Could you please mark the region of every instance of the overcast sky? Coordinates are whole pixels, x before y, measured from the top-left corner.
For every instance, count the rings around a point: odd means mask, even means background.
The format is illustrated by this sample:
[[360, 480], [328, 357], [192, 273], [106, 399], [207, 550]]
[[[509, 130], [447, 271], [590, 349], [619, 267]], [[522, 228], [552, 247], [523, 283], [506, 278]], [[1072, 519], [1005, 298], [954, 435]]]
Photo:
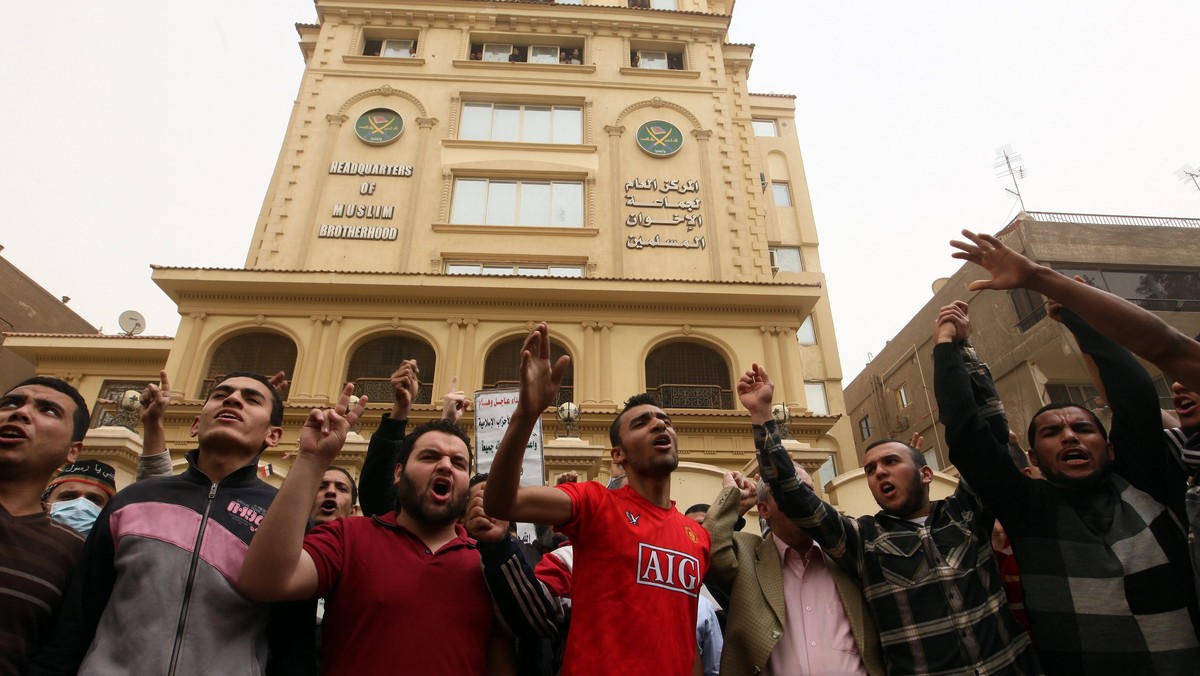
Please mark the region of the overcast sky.
[[[797, 94], [797, 122], [847, 383], [929, 298], [931, 282], [956, 270], [946, 243], [961, 227], [996, 232], [1018, 211], [993, 168], [996, 148], [1009, 143], [1022, 157], [1029, 176], [1020, 183], [1028, 210], [1200, 217], [1200, 195], [1174, 176], [1181, 164], [1200, 165], [1200, 82], [1194, 48], [1200, 5], [1196, 0], [1011, 0], [1004, 2], [738, 0], [730, 40], [756, 44], [751, 91]], [[86, 3], [75, 0], [49, 22], [44, 5], [18, 2], [5, 9], [10, 30], [0, 47], [0, 239], [4, 256], [94, 324], [116, 333], [119, 312], [135, 308], [147, 316], [147, 334], [174, 335], [179, 320], [174, 305], [151, 281], [149, 265], [242, 267], [303, 69], [293, 23], [316, 21], [311, 0]]]

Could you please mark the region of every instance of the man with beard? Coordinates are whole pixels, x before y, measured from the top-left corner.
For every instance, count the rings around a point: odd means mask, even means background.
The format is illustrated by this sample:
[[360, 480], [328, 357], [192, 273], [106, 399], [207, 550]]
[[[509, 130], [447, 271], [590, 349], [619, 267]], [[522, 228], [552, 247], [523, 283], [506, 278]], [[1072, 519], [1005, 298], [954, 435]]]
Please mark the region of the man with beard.
[[[333, 410], [313, 410], [302, 429], [296, 461], [248, 552], [238, 586], [247, 597], [259, 600], [305, 599], [320, 595], [328, 599], [322, 649], [323, 673], [390, 674], [396, 670], [395, 655], [403, 656], [405, 672], [423, 674], [483, 674], [505, 645], [492, 636], [497, 629], [475, 544], [457, 521], [465, 512], [470, 454], [468, 437], [456, 424], [442, 419], [421, 425], [404, 441], [398, 453], [395, 478], [402, 510], [377, 516], [335, 519], [303, 535], [313, 495], [329, 464], [343, 446], [348, 429], [361, 415], [365, 397], [352, 408], [347, 405], [354, 386], [348, 383]], [[431, 650], [430, 637], [454, 650]]]
[[532, 330], [522, 346], [519, 401], [491, 466], [483, 503], [488, 515], [502, 519], [555, 526], [573, 541], [572, 617], [562, 672], [566, 676], [578, 674], [684, 674], [701, 669], [696, 647], [697, 596], [708, 565], [709, 537], [705, 529], [679, 513], [670, 497], [671, 475], [678, 465], [677, 439], [669, 417], [647, 393], [631, 398], [609, 428], [613, 463], [623, 466], [629, 486], [613, 491], [596, 482], [564, 483], [555, 487], [519, 485], [521, 464], [528, 439], [539, 416], [554, 402], [569, 357], [564, 356], [551, 366], [548, 328], [543, 322]]
[[1076, 403], [1050, 403], [1034, 414], [1028, 432], [1032, 461], [1042, 471], [1044, 481], [1028, 479], [1013, 465], [1003, 444], [994, 437], [1000, 406], [989, 371], [962, 345], [971, 331], [966, 303], [957, 302], [942, 309], [935, 323], [935, 390], [951, 458], [963, 476], [1005, 527], [1021, 572], [1027, 611], [1038, 653], [1049, 674], [1190, 674], [1200, 660], [1200, 648], [1193, 623], [1197, 613], [1184, 534], [1174, 512], [1181, 501], [1182, 471], [1162, 442], [1160, 414], [1152, 380], [1130, 353], [1099, 334], [1070, 311], [1062, 310], [1063, 323], [1074, 333], [1082, 350], [1095, 360], [1113, 413], [1112, 440], [1094, 414]]
[[[977, 497], [962, 482], [948, 499], [932, 501], [928, 498], [932, 472], [919, 450], [896, 440], [883, 440], [868, 447], [864, 457], [864, 469], [872, 495], [882, 511], [873, 516], [844, 517], [799, 480], [770, 412], [774, 385], [762, 367], [755, 365], [741, 377], [737, 386], [741, 403], [750, 411], [761, 472], [780, 511], [811, 536], [830, 557], [859, 580], [876, 623], [889, 673], [988, 674], [1042, 673], [1028, 636], [1010, 613], [991, 546], [992, 518], [985, 513]], [[997, 443], [1007, 443], [1007, 428], [1000, 408], [1000, 427], [988, 430]]]

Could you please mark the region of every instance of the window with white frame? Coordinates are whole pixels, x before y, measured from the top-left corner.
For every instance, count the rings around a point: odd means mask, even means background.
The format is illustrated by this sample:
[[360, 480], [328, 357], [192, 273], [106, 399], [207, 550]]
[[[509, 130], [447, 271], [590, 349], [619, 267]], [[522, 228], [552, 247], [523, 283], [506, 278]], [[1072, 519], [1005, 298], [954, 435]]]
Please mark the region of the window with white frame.
[[797, 331], [797, 339], [800, 345], [809, 346], [816, 345], [817, 341], [814, 328], [814, 321], [811, 314], [805, 318], [801, 326]]
[[774, 202], [776, 206], [787, 207], [793, 206], [792, 197], [789, 184], [786, 182], [772, 182], [771, 187], [774, 198]]
[[388, 38], [374, 39], [368, 38], [364, 41], [363, 56], [376, 56], [388, 58], [412, 58], [415, 54], [415, 40], [411, 39]]
[[515, 51], [514, 45], [503, 43], [484, 43], [482, 53], [482, 60], [494, 62], [506, 62], [510, 61], [510, 56], [519, 55], [519, 51]]
[[778, 133], [776, 121], [772, 119], [753, 119], [752, 123], [754, 134], [761, 137], [776, 137]]
[[673, 43], [631, 41], [630, 63], [634, 68], [658, 70], [685, 70], [684, 45]]
[[902, 410], [909, 405], [910, 401], [906, 383], [900, 385], [896, 390], [896, 399], [898, 408]]
[[818, 381], [813, 382], [805, 382], [804, 387], [808, 405], [808, 410], [813, 413], [819, 415], [828, 415], [829, 411], [824, 382]]
[[936, 448], [931, 448], [923, 452], [927, 465], [935, 471], [940, 470], [940, 464]]
[[803, 272], [804, 268], [800, 247], [780, 247], [769, 247], [769, 253], [771, 266], [773, 272]]
[[555, 64], [560, 63], [560, 47], [551, 45], [530, 45], [528, 61], [530, 63]]
[[460, 139], [514, 142], [569, 144], [582, 143], [582, 108], [574, 106], [527, 105], [468, 102], [463, 104], [462, 116], [458, 135]]
[[521, 263], [451, 261], [446, 263], [445, 269], [447, 274], [472, 274], [506, 276], [573, 277], [579, 278], [584, 277], [584, 267], [580, 265]]
[[655, 9], [675, 10], [677, 4], [676, 0], [650, 0], [650, 8]]
[[472, 178], [457, 178], [455, 181], [450, 223], [508, 226], [565, 227], [579, 228], [584, 225], [583, 183], [579, 181], [557, 181]]

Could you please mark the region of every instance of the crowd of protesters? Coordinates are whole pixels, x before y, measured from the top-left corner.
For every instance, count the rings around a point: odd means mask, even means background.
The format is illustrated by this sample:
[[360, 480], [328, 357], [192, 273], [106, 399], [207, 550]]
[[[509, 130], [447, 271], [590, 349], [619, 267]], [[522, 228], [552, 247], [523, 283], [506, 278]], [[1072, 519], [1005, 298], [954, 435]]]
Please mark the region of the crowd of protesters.
[[[409, 413], [420, 384], [419, 364], [406, 359], [391, 377], [393, 403], [372, 434], [360, 477], [333, 463], [368, 402], [347, 384], [332, 407], [310, 411], [287, 477], [278, 491], [258, 477], [258, 456], [282, 440], [284, 374], [230, 373], [215, 384], [190, 428], [196, 443], [175, 475], [162, 426], [170, 390], [166, 372], [141, 395], [145, 445], [135, 483], [117, 492], [113, 467], [96, 460], [78, 460], [90, 419], [85, 401], [71, 385], [51, 377], [31, 377], [0, 397], [0, 676], [27, 674], [630, 674], [1188, 674], [1199, 665], [1200, 485], [1200, 344], [1136, 306], [1028, 260], [992, 237], [964, 231], [954, 253], [991, 273], [971, 290], [1027, 288], [1049, 297], [1051, 314], [1074, 335], [1113, 414], [1111, 430], [1079, 402], [1053, 402], [1036, 412], [1023, 436], [1009, 425], [989, 371], [972, 346], [969, 306], [960, 300], [941, 309], [934, 323], [934, 387], [949, 453], [962, 478], [952, 496], [933, 501], [921, 440], [879, 440], [866, 449], [863, 467], [878, 513], [848, 517], [820, 499], [807, 472], [788, 455], [771, 412], [775, 387], [769, 373], [752, 363], [736, 385], [757, 451], [759, 480], [731, 471], [710, 502], [679, 511], [670, 495], [680, 450], [671, 418], [648, 393], [631, 397], [609, 427], [614, 479], [607, 486], [566, 473], [551, 487], [521, 483], [522, 458], [536, 422], [556, 398], [569, 358], [551, 361], [549, 327], [533, 327], [520, 350], [519, 399], [487, 475], [473, 475], [472, 441], [458, 423], [468, 401], [452, 384], [439, 419], [408, 430]], [[1153, 383], [1134, 353], [1171, 376], [1175, 419], [1165, 430]], [[757, 509], [764, 535], [741, 531], [749, 510]], [[533, 544], [516, 536], [516, 522], [539, 525]]]

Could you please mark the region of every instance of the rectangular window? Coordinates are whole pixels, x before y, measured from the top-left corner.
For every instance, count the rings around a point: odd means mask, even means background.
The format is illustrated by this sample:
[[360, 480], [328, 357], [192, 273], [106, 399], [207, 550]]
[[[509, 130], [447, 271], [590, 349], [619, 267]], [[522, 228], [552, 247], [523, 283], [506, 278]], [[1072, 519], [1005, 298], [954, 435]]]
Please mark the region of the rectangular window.
[[455, 180], [451, 222], [457, 224], [506, 225], [548, 227], [583, 227], [583, 183], [567, 181], [528, 181], [461, 178]]
[[555, 46], [534, 45], [529, 48], [529, 63], [541, 63], [558, 64], [560, 61], [559, 47]]
[[936, 448], [931, 448], [923, 452], [927, 465], [932, 469], [936, 471], [940, 471], [940, 464], [936, 450]]
[[898, 409], [902, 410], [908, 406], [910, 402], [909, 400], [909, 396], [906, 389], [906, 384], [901, 384], [896, 391], [896, 398]]
[[1045, 388], [1048, 399], [1046, 403], [1067, 402], [1082, 404], [1095, 403], [1099, 396], [1098, 390], [1092, 384], [1062, 384], [1046, 383]]
[[869, 415], [865, 415], [858, 421], [860, 438], [863, 441], [868, 440], [872, 435], [871, 421], [870, 420]]
[[776, 206], [787, 207], [793, 206], [792, 198], [788, 182], [772, 182], [771, 186], [774, 197], [774, 202]]
[[415, 53], [415, 41], [411, 39], [369, 39], [364, 40], [363, 56], [376, 56], [390, 58], [412, 58]]
[[577, 265], [542, 264], [528, 263], [491, 263], [447, 262], [446, 267], [446, 274], [514, 275], [523, 276], [556, 277], [570, 277], [581, 278], [585, 276], [583, 266]]
[[459, 139], [514, 142], [577, 144], [582, 143], [582, 108], [571, 106], [529, 106], [470, 102], [464, 104], [459, 133]]
[[646, 69], [659, 69], [664, 70], [668, 68], [667, 61], [667, 54], [665, 51], [645, 50], [640, 50], [636, 52], [636, 67]]
[[675, 10], [676, 8], [676, 0], [650, 0], [650, 8], [654, 9]]
[[775, 120], [767, 119], [753, 119], [752, 122], [754, 132], [756, 136], [765, 137], [777, 137], [777, 128]]
[[813, 413], [819, 415], [829, 415], [828, 402], [827, 402], [825, 386], [823, 382], [805, 382], [804, 387], [808, 405], [808, 410]]
[[509, 44], [487, 43], [483, 45], [483, 61], [500, 62], [505, 62], [510, 61], [510, 56], [514, 51], [513, 45]]
[[814, 328], [814, 321], [811, 314], [806, 318], [797, 332], [797, 339], [800, 345], [809, 346], [816, 345], [817, 341]]
[[837, 475], [837, 470], [836, 459], [834, 455], [830, 454], [827, 459], [818, 469], [816, 479], [819, 488], [823, 491], [825, 486], [829, 484]]
[[800, 249], [797, 247], [769, 247], [769, 253], [772, 270], [772, 272], [804, 272], [804, 267]]
[[1017, 317], [1017, 326], [1021, 332], [1029, 331], [1041, 320], [1047, 316], [1046, 304], [1041, 295], [1029, 289], [1020, 288], [1008, 291]]

